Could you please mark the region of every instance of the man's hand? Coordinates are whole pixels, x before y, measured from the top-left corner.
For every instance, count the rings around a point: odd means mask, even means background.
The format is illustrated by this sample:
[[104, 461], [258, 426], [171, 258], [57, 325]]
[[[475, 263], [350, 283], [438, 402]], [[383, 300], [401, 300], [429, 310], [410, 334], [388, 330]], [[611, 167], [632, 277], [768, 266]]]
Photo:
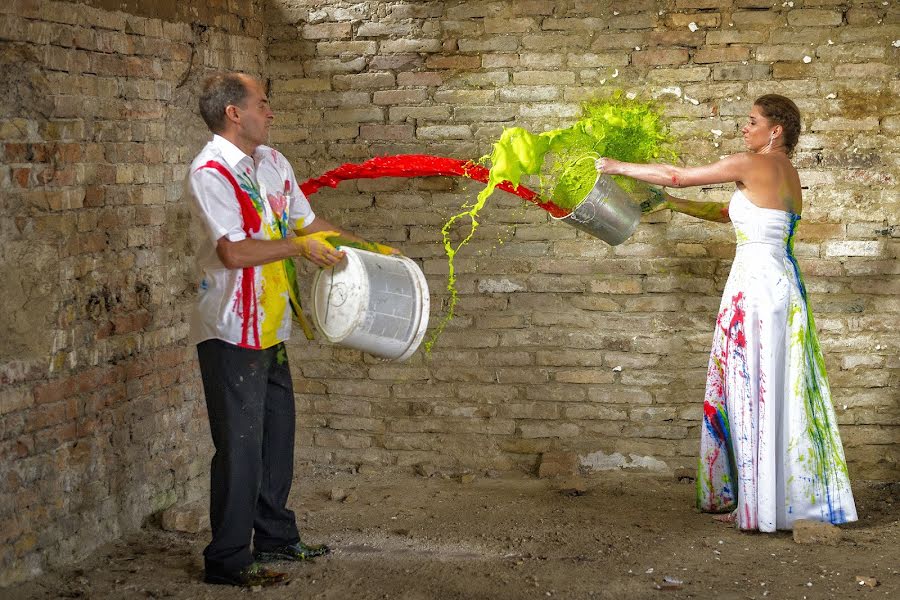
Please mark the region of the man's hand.
[[334, 265], [344, 258], [344, 253], [336, 249], [326, 238], [340, 235], [337, 231], [320, 231], [314, 233], [293, 238], [291, 238], [292, 242], [296, 245], [299, 255], [321, 267], [329, 267]]

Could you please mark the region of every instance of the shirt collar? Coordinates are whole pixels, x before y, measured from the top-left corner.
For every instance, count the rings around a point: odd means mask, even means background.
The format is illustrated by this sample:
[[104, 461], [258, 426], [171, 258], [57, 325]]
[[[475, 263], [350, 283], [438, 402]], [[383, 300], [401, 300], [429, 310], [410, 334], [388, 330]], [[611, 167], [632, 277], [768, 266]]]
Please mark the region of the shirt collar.
[[221, 152], [224, 159], [232, 169], [235, 169], [238, 164], [244, 159], [251, 159], [244, 152], [231, 142], [218, 134], [214, 134], [213, 139], [213, 143], [216, 147]]

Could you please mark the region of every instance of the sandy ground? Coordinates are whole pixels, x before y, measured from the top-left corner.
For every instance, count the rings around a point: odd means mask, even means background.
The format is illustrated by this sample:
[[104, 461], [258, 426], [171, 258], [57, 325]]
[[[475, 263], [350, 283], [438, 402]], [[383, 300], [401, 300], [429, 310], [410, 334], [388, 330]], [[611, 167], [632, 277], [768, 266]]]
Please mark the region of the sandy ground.
[[[44, 598], [167, 598], [200, 599], [238, 598], [250, 594], [260, 598], [411, 599], [583, 598], [587, 599], [704, 598], [791, 599], [900, 597], [900, 485], [855, 484], [861, 522], [843, 528], [843, 538], [836, 546], [796, 544], [790, 533], [766, 534], [741, 533], [693, 509], [693, 483], [641, 474], [609, 473], [581, 479], [585, 492], [576, 495], [570, 483], [517, 476], [412, 476], [383, 473], [354, 474], [343, 472], [304, 476], [297, 484], [295, 505], [305, 541], [331, 543], [334, 553], [313, 563], [279, 563], [276, 567], [291, 574], [291, 582], [272, 588], [247, 590], [202, 584], [202, 553], [209, 531], [196, 535], [166, 532], [153, 525], [106, 546], [80, 564], [0, 592], [0, 596], [12, 600]], [[876, 579], [876, 585], [859, 584], [857, 575]]]

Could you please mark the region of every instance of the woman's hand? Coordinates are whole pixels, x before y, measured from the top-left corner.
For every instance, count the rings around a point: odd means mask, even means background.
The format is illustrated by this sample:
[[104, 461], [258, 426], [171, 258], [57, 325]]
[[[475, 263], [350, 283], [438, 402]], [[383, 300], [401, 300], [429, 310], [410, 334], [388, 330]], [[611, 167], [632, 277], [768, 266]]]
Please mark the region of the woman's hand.
[[329, 267], [339, 262], [344, 257], [344, 253], [336, 249], [326, 238], [340, 235], [338, 231], [321, 231], [297, 237], [291, 238], [292, 243], [297, 247], [298, 255], [303, 257], [321, 267]]
[[648, 187], [648, 198], [641, 202], [640, 206], [641, 208], [642, 214], [648, 214], [656, 212], [660, 210], [671, 208], [666, 194], [662, 189], [653, 187]]
[[598, 173], [598, 174], [617, 175], [622, 175], [620, 168], [623, 163], [619, 161], [610, 158], [602, 157], [595, 160], [595, 167]]

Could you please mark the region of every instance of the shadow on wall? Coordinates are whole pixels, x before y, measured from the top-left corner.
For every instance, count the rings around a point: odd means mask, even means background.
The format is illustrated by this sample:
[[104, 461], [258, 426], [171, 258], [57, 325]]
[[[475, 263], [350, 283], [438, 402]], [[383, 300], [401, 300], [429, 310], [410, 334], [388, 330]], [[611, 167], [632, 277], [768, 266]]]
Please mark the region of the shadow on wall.
[[[4, 235], [4, 242], [0, 247], [0, 279], [3, 283], [3, 293], [0, 297], [0, 312], [4, 317], [0, 322], [0, 360], [37, 358], [46, 354], [51, 342], [52, 308], [51, 283], [58, 280], [55, 244], [59, 243], [58, 239], [36, 239], [29, 230], [28, 212], [45, 208], [46, 199], [38, 192], [28, 196], [27, 205], [34, 203], [38, 206], [6, 206], [3, 211], [12, 221]], [[0, 105], [0, 118], [4, 131], [0, 131], [0, 140], [24, 140], [46, 131], [53, 106], [50, 85], [43, 73], [38, 59], [29, 48], [3, 41], [0, 46], [0, 95], [4, 100]], [[45, 158], [46, 164], [43, 169], [12, 169], [11, 176], [20, 187], [27, 187], [31, 178], [52, 179], [55, 172], [58, 151], [51, 150]], [[6, 151], [19, 151], [23, 162], [39, 161], [23, 142]], [[2, 180], [2, 187], [7, 189], [12, 182]], [[43, 269], [35, 270], [34, 265], [44, 265]]]

